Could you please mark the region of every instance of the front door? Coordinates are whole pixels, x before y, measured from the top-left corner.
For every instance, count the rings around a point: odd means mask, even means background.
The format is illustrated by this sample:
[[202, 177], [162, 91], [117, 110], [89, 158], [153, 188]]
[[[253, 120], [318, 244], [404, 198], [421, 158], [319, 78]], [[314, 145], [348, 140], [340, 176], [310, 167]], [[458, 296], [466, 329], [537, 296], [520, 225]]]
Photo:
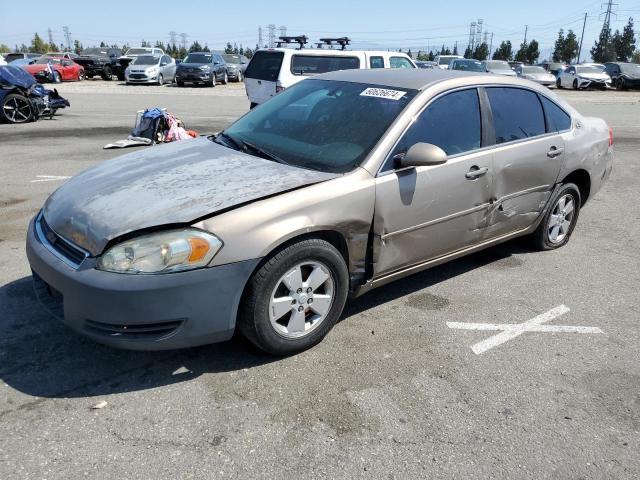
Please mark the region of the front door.
[[[374, 232], [377, 238], [374, 244], [374, 279], [466, 247], [480, 241], [482, 234], [480, 227], [485, 219], [490, 199], [492, 150], [483, 148], [482, 123], [478, 91], [474, 88], [449, 93], [434, 100], [416, 119], [402, 137], [376, 181], [376, 197]], [[429, 143], [439, 146], [448, 154], [448, 161], [442, 165], [396, 170], [393, 164], [393, 157], [406, 151], [417, 142]]]

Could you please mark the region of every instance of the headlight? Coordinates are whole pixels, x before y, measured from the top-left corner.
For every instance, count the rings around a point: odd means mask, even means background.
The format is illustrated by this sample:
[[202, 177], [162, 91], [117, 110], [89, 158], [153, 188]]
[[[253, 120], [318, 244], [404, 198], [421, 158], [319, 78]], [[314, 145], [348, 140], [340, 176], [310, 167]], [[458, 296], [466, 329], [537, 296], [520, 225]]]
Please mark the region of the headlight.
[[194, 269], [207, 266], [223, 245], [222, 241], [214, 235], [197, 229], [188, 228], [154, 233], [141, 236], [121, 243], [109, 249], [98, 259], [98, 269], [118, 273], [149, 274], [174, 272]]
[[210, 70], [210, 66], [206, 65], [203, 65], [199, 67], [201, 70]]

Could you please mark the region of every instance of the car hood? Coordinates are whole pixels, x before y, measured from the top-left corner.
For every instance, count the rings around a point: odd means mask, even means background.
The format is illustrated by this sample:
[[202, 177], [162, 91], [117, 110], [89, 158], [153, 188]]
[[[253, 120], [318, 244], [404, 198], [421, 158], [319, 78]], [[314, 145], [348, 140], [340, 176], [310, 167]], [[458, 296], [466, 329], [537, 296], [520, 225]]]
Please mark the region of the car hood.
[[489, 70], [489, 73], [491, 73], [499, 75], [512, 76], [516, 76], [516, 75], [515, 71], [511, 70], [503, 69], [505, 70]]
[[214, 143], [203, 137], [145, 149], [110, 160], [84, 171], [64, 184], [47, 199], [44, 208], [44, 219], [55, 232], [95, 255], [99, 255], [110, 241], [128, 233], [152, 227], [190, 224], [198, 219], [269, 196], [334, 178], [341, 174], [326, 173], [285, 165], [239, 152]]
[[536, 73], [532, 74], [525, 74], [524, 78], [529, 78], [527, 79], [546, 81], [551, 80], [555, 80], [555, 76], [549, 73]]

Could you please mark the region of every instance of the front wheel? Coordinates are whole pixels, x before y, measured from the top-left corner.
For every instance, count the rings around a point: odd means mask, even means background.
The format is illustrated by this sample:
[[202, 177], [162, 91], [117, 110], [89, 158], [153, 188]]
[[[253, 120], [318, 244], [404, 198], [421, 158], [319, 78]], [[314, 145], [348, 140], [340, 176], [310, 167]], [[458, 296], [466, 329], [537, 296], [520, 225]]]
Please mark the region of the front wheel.
[[0, 111], [0, 120], [14, 124], [25, 123], [35, 119], [32, 105], [28, 98], [19, 94], [9, 94], [2, 100], [2, 108]]
[[106, 65], [104, 68], [101, 76], [103, 80], [107, 81], [111, 81], [113, 72], [111, 66]]
[[160, 86], [162, 86], [164, 83], [163, 75], [161, 74], [159, 74], [157, 84]]
[[573, 88], [574, 90], [578, 90], [579, 86], [578, 84], [578, 80], [576, 78], [573, 82]]
[[622, 91], [626, 90], [625, 78], [621, 78], [620, 77], [616, 83], [616, 89], [620, 91]]
[[558, 89], [562, 89], [562, 83], [560, 78], [557, 78], [556, 82], [556, 86]]
[[221, 82], [223, 85], [227, 85], [228, 83], [228, 75], [225, 70], [223, 77], [223, 78]]
[[77, 81], [83, 81], [85, 79], [85, 75], [84, 70], [80, 70], [78, 73], [77, 77]]
[[241, 333], [256, 346], [273, 355], [287, 355], [307, 349], [320, 342], [338, 320], [345, 305], [349, 284], [347, 267], [343, 257], [330, 243], [320, 239], [308, 239], [291, 245], [272, 255], [260, 269], [254, 273], [243, 296], [239, 311], [238, 326]]
[[581, 205], [581, 199], [578, 187], [572, 183], [568, 183], [561, 186], [549, 202], [551, 206], [538, 227], [531, 237], [532, 243], [534, 247], [540, 250], [550, 250], [562, 247], [568, 242], [577, 222]]

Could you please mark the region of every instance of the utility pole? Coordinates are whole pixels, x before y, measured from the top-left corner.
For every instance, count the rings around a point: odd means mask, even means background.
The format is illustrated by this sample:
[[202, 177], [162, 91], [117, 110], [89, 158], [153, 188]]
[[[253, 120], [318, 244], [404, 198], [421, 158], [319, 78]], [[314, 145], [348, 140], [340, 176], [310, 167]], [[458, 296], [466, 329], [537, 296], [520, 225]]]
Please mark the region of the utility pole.
[[259, 48], [263, 48], [264, 44], [263, 43], [263, 35], [262, 28], [263, 27], [259, 26], [258, 31], [258, 46]]
[[579, 45], [579, 49], [576, 63], [579, 64], [580, 62], [581, 51], [583, 43], [585, 29], [587, 17], [587, 13], [584, 14], [584, 19], [581, 37]]
[[67, 48], [70, 52], [71, 48], [71, 33], [68, 26], [63, 26], [64, 35], [66, 39], [67, 44]]
[[489, 53], [488, 60], [491, 60], [491, 56], [492, 50], [493, 40], [494, 34], [495, 33], [491, 32], [490, 39]]
[[524, 42], [522, 43], [526, 44], [527, 42], [528, 25], [525, 25], [525, 26]]

